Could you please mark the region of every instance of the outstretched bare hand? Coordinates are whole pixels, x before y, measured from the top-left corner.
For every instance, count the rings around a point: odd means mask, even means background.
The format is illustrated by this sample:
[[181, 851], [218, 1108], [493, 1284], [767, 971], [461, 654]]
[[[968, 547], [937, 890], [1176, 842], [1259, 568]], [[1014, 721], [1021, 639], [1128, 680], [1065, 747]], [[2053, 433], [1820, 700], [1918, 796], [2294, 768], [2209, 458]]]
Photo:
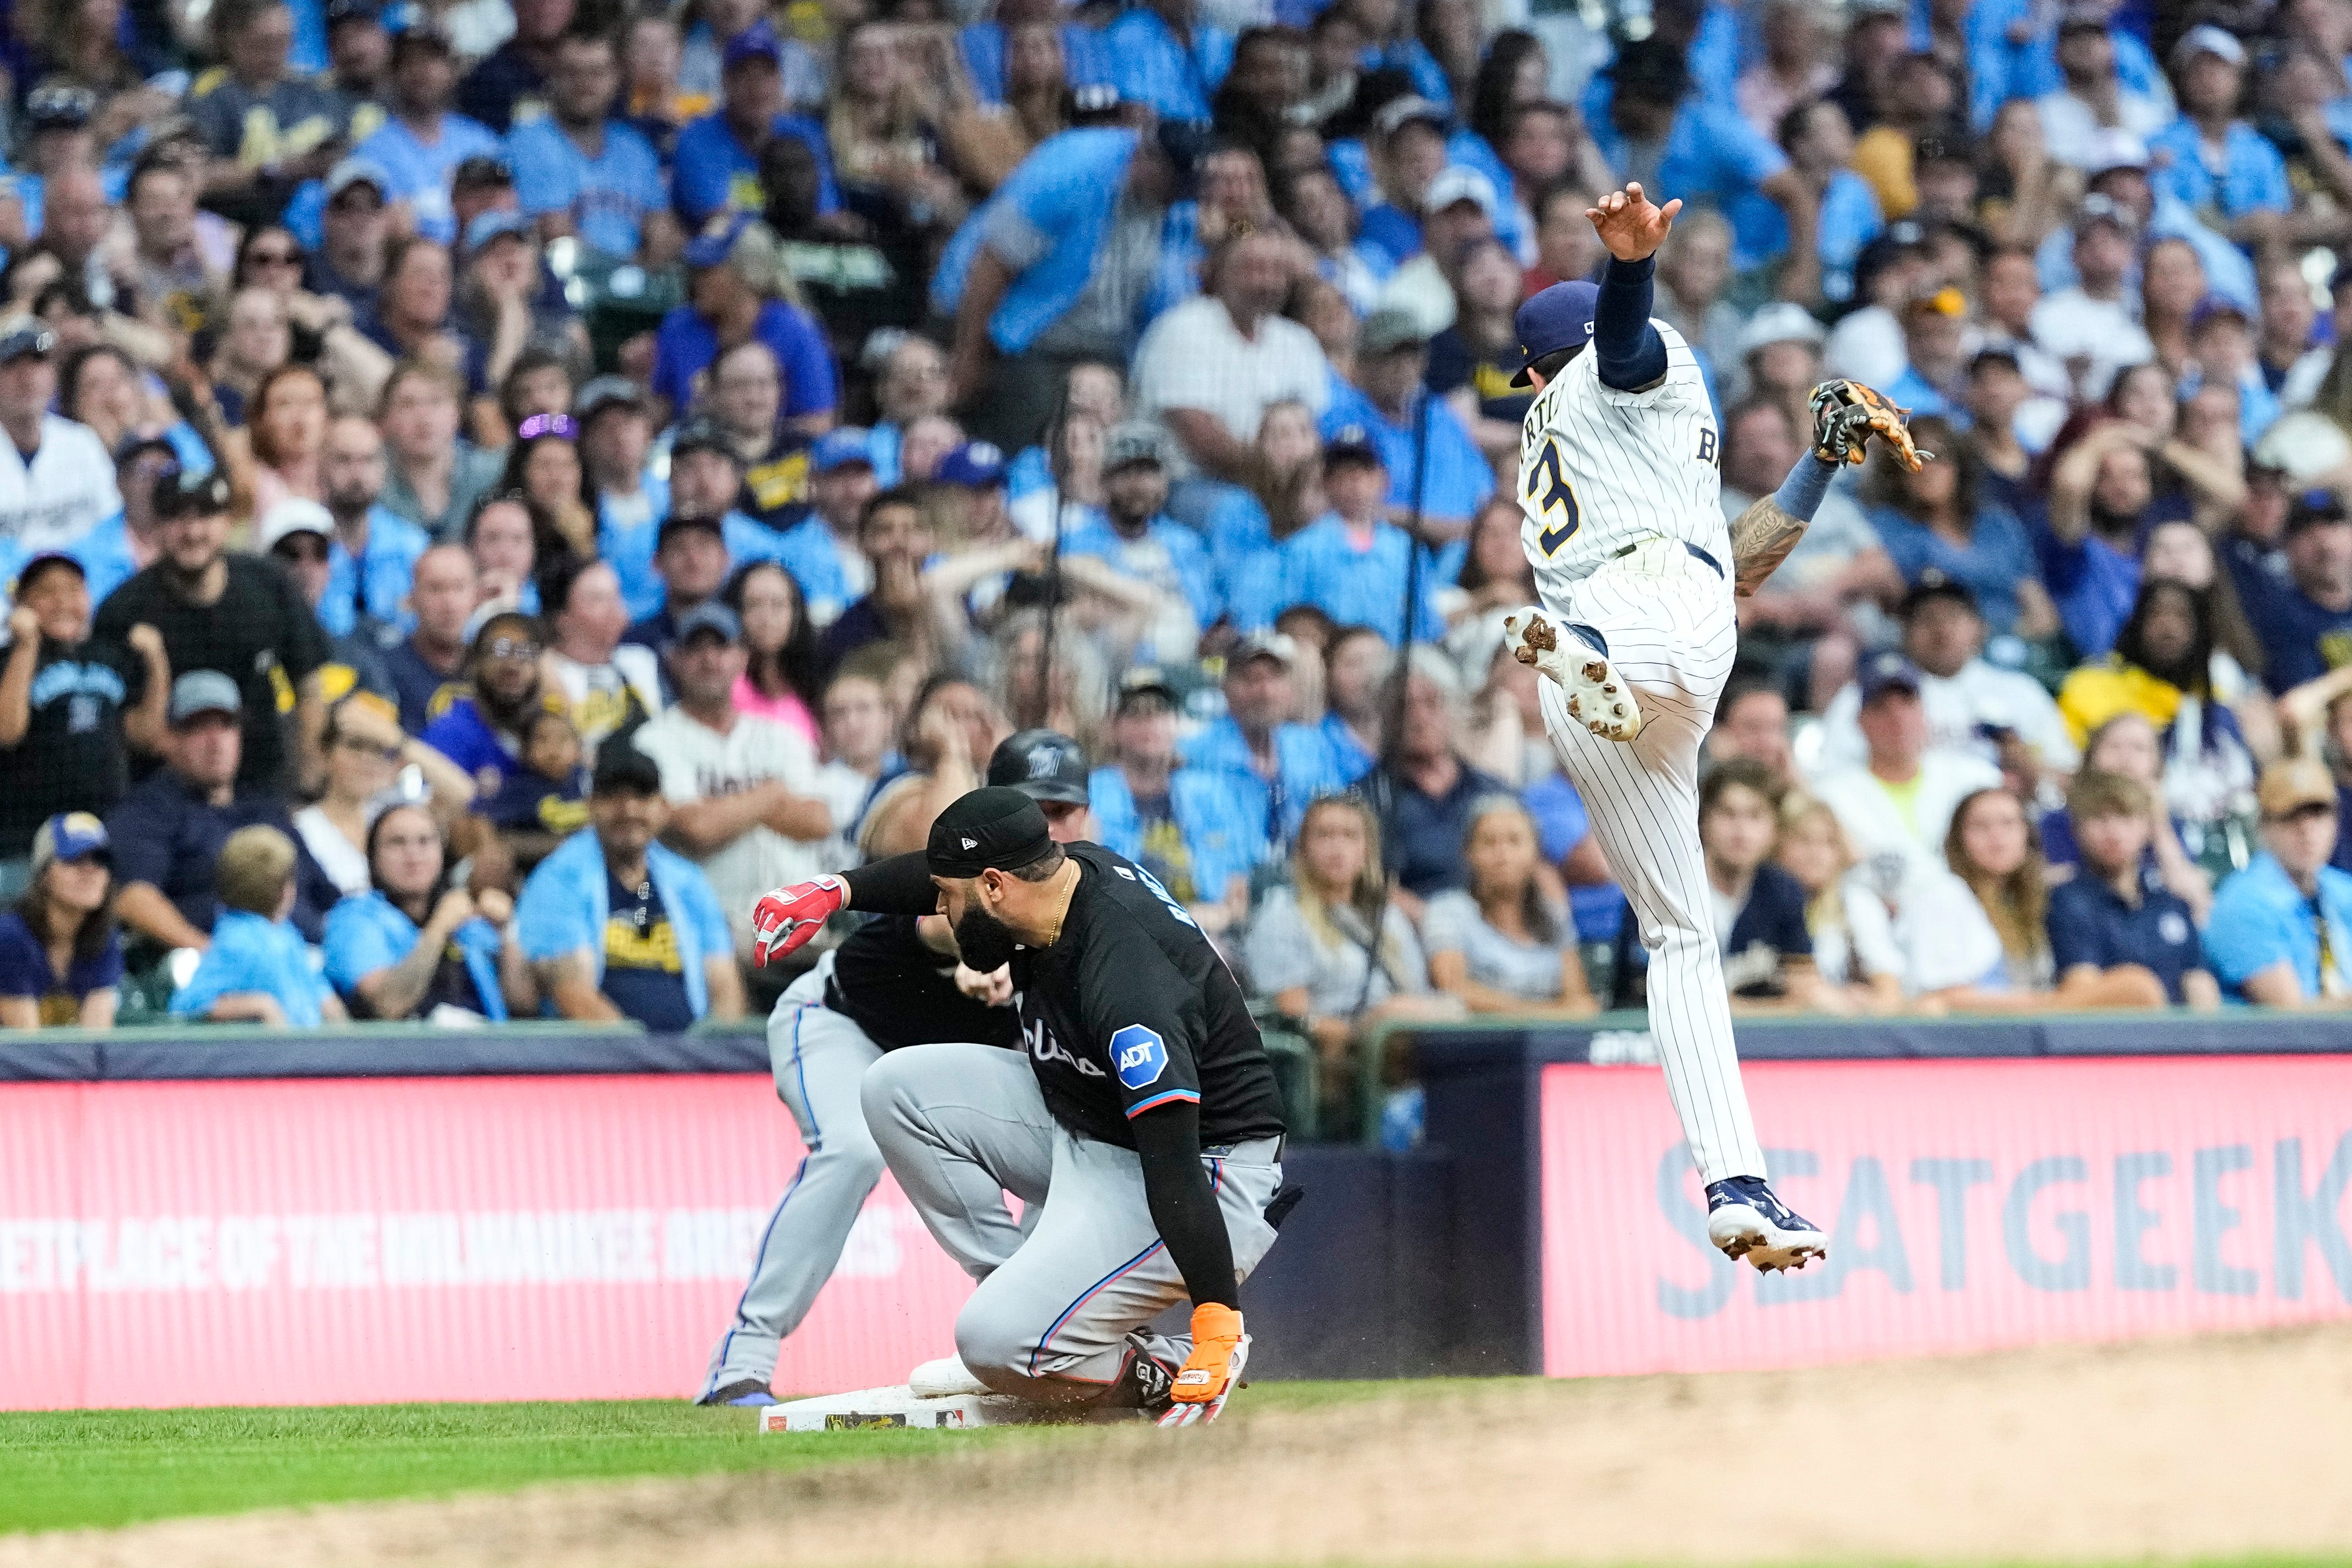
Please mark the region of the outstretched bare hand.
[[1683, 204], [1679, 198], [1671, 200], [1662, 208], [1651, 204], [1637, 181], [1601, 198], [1597, 205], [1585, 211], [1605, 247], [1619, 260], [1633, 262], [1653, 255], [1661, 246]]

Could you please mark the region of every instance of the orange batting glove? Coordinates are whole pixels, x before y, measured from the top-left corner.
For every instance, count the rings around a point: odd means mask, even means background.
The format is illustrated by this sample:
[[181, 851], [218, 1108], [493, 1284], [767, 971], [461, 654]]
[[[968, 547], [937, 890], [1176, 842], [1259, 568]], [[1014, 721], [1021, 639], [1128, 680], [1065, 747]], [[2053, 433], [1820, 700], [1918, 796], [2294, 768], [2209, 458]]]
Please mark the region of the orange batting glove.
[[1246, 1360], [1249, 1339], [1244, 1330], [1242, 1313], [1214, 1302], [1195, 1305], [1192, 1316], [1193, 1348], [1173, 1382], [1172, 1405], [1157, 1424], [1164, 1427], [1205, 1424], [1216, 1418], [1239, 1380]]

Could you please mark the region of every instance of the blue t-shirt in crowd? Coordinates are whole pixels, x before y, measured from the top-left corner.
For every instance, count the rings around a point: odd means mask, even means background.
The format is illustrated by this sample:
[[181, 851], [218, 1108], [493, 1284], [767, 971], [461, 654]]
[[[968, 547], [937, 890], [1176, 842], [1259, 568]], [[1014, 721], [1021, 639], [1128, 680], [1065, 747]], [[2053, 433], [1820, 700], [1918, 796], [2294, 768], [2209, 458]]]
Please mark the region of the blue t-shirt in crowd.
[[2210, 226], [2222, 227], [2257, 211], [2290, 212], [2294, 204], [2285, 162], [2276, 147], [2244, 120], [2232, 120], [2225, 130], [2219, 175], [2207, 161], [2201, 129], [2185, 115], [2147, 139], [2147, 150], [2156, 167], [2152, 181], [2160, 194], [2180, 201]]
[[562, 213], [583, 245], [612, 257], [633, 257], [640, 248], [644, 218], [670, 205], [658, 156], [646, 138], [616, 119], [605, 122], [602, 152], [592, 159], [551, 115], [515, 126], [507, 141], [519, 205], [527, 215]]
[[[712, 214], [727, 209], [757, 214], [766, 203], [759, 180], [758, 158], [737, 137], [720, 111], [690, 121], [680, 131], [674, 156], [672, 197], [674, 207], [690, 233], [698, 233]], [[841, 205], [825, 132], [820, 122], [800, 116], [780, 113], [771, 126], [772, 134], [793, 135], [809, 145], [819, 170], [818, 213], [830, 214]]]
[[447, 246], [457, 239], [450, 188], [457, 167], [471, 156], [500, 157], [505, 151], [497, 134], [481, 123], [455, 113], [444, 113], [436, 140], [426, 143], [399, 117], [389, 118], [354, 150], [354, 156], [373, 162], [385, 172], [391, 185], [386, 197], [410, 204], [416, 234]]
[[[1368, 541], [1360, 545], [1347, 523], [1336, 514], [1328, 514], [1276, 547], [1280, 563], [1279, 586], [1273, 605], [1235, 606], [1235, 619], [1247, 631], [1267, 623], [1285, 608], [1302, 603], [1317, 605], [1339, 625], [1362, 624], [1371, 627], [1395, 646], [1403, 641], [1404, 603], [1412, 545], [1403, 530], [1384, 521], [1375, 523]], [[1413, 637], [1432, 641], [1444, 636], [1444, 621], [1434, 601], [1440, 574], [1424, 554], [1415, 601]]]
[[[1110, 85], [1117, 86], [1122, 101], [1149, 103], [1160, 119], [1204, 122], [1212, 118], [1211, 100], [1231, 66], [1236, 39], [1229, 29], [1196, 21], [1188, 48], [1158, 13], [1142, 5], [1125, 9], [1101, 34], [1102, 45], [1094, 60], [1083, 64], [1108, 66]], [[1076, 85], [1083, 80], [1076, 72], [1082, 62], [1068, 63], [1069, 79]]]
[[1882, 542], [1906, 582], [1916, 582], [1926, 570], [1934, 567], [1969, 588], [1990, 631], [1996, 634], [2011, 632], [2019, 613], [2017, 585], [2037, 575], [2034, 552], [2023, 525], [2013, 514], [1996, 507], [1980, 507], [1967, 546], [1957, 546], [1927, 527], [1890, 507], [1873, 507], [1868, 516]]
[[680, 951], [667, 910], [650, 879], [632, 889], [607, 874], [608, 912], [604, 940], [604, 971], [600, 989], [622, 1012], [656, 1032], [679, 1032], [691, 1027], [696, 1016], [686, 988]]
[[419, 738], [475, 779], [481, 793], [492, 794], [523, 768], [520, 758], [509, 749], [469, 694], [453, 699], [445, 712], [427, 726]]
[[2137, 904], [2127, 904], [2113, 888], [2088, 869], [2051, 890], [2045, 924], [2058, 976], [2078, 965], [2090, 965], [2105, 969], [2131, 963], [2146, 967], [2162, 981], [2169, 1002], [2183, 1004], [2182, 977], [2205, 967], [2192, 914], [2186, 903], [2167, 890], [2142, 886]]
[[2241, 551], [2223, 554], [2249, 622], [2254, 628], [2264, 650], [2264, 678], [2273, 692], [2281, 694], [2352, 661], [2352, 610], [2332, 612], [2308, 597], [2290, 578], [2274, 577]]
[[1478, 801], [1491, 795], [1508, 795], [1511, 791], [1498, 779], [1462, 763], [1453, 786], [1441, 795], [1427, 794], [1401, 774], [1384, 777], [1391, 806], [1381, 827], [1385, 864], [1407, 891], [1421, 897], [1467, 885], [1467, 870], [1462, 856], [1471, 809]]
[[2316, 898], [2305, 896], [2274, 856], [2265, 851], [2241, 871], [2227, 878], [2217, 891], [2205, 934], [2206, 958], [2228, 996], [2242, 996], [2243, 982], [2283, 961], [2291, 963], [2301, 996], [2308, 999], [2321, 997], [2319, 921], [2324, 918], [2329, 930], [2328, 947], [2341, 978], [2352, 983], [2352, 875], [2327, 865], [2319, 869]]
[[407, 603], [416, 560], [434, 542], [422, 528], [379, 505], [369, 509], [369, 536], [361, 559], [355, 561], [339, 537], [329, 543], [329, 583], [316, 610], [322, 627], [335, 638], [351, 635], [362, 616], [405, 632], [414, 626], [415, 617]]
[[[823, 332], [806, 315], [782, 300], [770, 300], [760, 308], [752, 333], [775, 353], [783, 377], [782, 415], [790, 417], [831, 412], [837, 402], [837, 387], [831, 351]], [[651, 391], [682, 412], [693, 400], [695, 377], [713, 364], [719, 354], [717, 331], [688, 306], [680, 306], [666, 315], [657, 329]]]
[[186, 985], [174, 991], [169, 1006], [173, 1017], [201, 1018], [218, 1001], [230, 994], [262, 993], [275, 998], [289, 1026], [314, 1029], [323, 1022], [322, 1002], [331, 993], [310, 946], [290, 922], [275, 922], [249, 911], [224, 909], [213, 925], [211, 943]]
[[112, 988], [123, 976], [120, 935], [110, 933], [105, 946], [93, 956], [72, 956], [62, 977], [53, 969], [46, 946], [16, 909], [0, 911], [0, 997], [34, 999], [38, 1005], [41, 1027], [72, 1026], [79, 1021], [82, 999], [91, 993]]

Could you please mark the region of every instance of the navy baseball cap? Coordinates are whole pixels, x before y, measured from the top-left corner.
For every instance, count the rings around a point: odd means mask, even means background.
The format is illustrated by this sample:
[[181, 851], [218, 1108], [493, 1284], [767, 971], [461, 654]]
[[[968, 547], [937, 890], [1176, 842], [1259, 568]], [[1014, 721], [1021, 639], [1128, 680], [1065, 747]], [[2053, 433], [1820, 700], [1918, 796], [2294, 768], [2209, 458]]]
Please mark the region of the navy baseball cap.
[[741, 631], [740, 620], [730, 607], [719, 601], [705, 601], [686, 612], [677, 622], [675, 643], [681, 646], [698, 634], [715, 634], [730, 644], [740, 640]]
[[1860, 678], [1860, 696], [1865, 706], [1888, 691], [1900, 689], [1916, 696], [1922, 689], [1922, 674], [1912, 661], [1898, 652], [1889, 650], [1875, 656], [1865, 664]]
[[1580, 279], [1553, 284], [1523, 303], [1515, 315], [1515, 325], [1524, 365], [1508, 384], [1517, 389], [1533, 385], [1527, 367], [1562, 349], [1581, 349], [1591, 342], [1598, 290], [1596, 284]]
[[970, 441], [946, 454], [933, 476], [938, 483], [974, 488], [992, 488], [1003, 482], [1005, 464], [1001, 449], [985, 441]]
[[767, 21], [763, 18], [755, 21], [726, 44], [722, 55], [722, 68], [730, 69], [740, 64], [756, 59], [763, 60], [772, 66], [781, 64], [783, 51], [782, 42]]

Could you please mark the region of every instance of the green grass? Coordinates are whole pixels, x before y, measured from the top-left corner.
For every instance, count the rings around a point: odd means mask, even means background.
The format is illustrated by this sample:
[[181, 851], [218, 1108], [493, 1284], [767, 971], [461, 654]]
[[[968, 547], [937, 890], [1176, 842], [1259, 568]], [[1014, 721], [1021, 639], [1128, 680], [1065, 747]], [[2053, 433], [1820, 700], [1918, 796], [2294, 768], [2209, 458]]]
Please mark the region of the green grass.
[[932, 1453], [943, 1444], [997, 1440], [996, 1435], [903, 1431], [761, 1436], [748, 1409], [700, 1409], [672, 1401], [647, 1401], [0, 1414], [0, 1532], [116, 1525], [179, 1515], [227, 1513], [266, 1507], [503, 1490], [551, 1480], [791, 1469], [819, 1462]]

